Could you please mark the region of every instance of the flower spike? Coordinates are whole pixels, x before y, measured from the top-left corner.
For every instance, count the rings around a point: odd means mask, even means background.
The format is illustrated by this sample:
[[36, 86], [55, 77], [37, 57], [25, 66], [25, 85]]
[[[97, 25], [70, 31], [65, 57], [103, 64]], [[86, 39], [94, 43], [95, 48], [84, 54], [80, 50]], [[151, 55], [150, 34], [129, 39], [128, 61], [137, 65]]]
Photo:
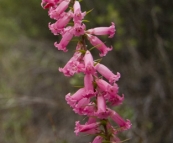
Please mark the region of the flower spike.
[[[107, 35], [110, 39], [113, 37], [116, 31], [113, 21], [109, 27], [99, 27], [88, 29], [86, 24], [83, 23], [90, 21], [85, 18], [86, 14], [90, 13], [93, 9], [87, 12], [81, 10], [80, 0], [42, 0], [41, 5], [44, 9], [48, 9], [48, 14], [55, 22], [47, 24], [50, 30], [55, 36], [61, 35], [61, 40], [53, 44], [59, 50], [66, 52], [68, 51], [67, 47], [74, 37], [77, 39], [77, 45], [75, 51], [73, 55], [65, 65], [65, 66], [58, 69], [67, 77], [71, 77], [79, 73], [83, 75], [83, 84], [79, 86], [80, 88], [72, 94], [70, 93], [66, 94], [65, 99], [67, 103], [72, 109], [76, 114], [84, 116], [88, 118], [87, 122], [81, 125], [79, 121], [75, 121], [75, 127], [74, 132], [77, 136], [82, 133], [92, 135], [94, 136], [94, 140], [89, 143], [119, 143], [121, 142], [117, 135], [118, 133], [131, 128], [131, 123], [129, 119], [125, 120], [115, 111], [110, 108], [121, 105], [124, 99], [124, 95], [120, 96], [118, 92], [119, 92], [119, 88], [117, 82], [120, 77], [120, 73], [115, 74], [106, 66], [100, 63], [102, 59], [94, 59], [94, 57], [91, 50], [95, 48], [99, 50], [100, 57], [106, 56], [108, 52], [114, 48], [112, 46], [108, 47], [97, 36]], [[119, 128], [115, 128], [112, 124], [111, 120], [115, 122], [115, 125], [118, 125]], [[94, 47], [86, 45], [87, 41]]]

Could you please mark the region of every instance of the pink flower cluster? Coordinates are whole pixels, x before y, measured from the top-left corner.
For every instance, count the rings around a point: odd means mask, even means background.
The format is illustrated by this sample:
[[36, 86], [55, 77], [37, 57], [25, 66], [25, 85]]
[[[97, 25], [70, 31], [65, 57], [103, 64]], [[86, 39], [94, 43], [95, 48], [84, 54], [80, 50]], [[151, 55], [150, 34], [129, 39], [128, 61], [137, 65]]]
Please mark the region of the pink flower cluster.
[[[73, 37], [79, 37], [80, 40], [78, 41], [75, 52], [73, 56], [67, 63], [63, 68], [59, 68], [59, 71], [68, 77], [72, 76], [77, 73], [83, 73], [84, 77], [84, 86], [77, 90], [74, 94], [68, 93], [65, 97], [67, 102], [76, 114], [88, 116], [88, 120], [83, 126], [77, 120], [76, 123], [75, 132], [77, 136], [80, 132], [81, 133], [91, 134], [96, 136], [92, 143], [101, 143], [105, 141], [112, 143], [116, 143], [120, 142], [119, 138], [116, 136], [118, 132], [129, 129], [131, 126], [130, 120], [124, 120], [118, 113], [111, 109], [111, 107], [121, 105], [124, 99], [124, 95], [120, 96], [118, 93], [119, 88], [116, 82], [120, 79], [120, 73], [115, 74], [104, 65], [99, 62], [94, 61], [93, 57], [90, 51], [85, 44], [85, 40], [89, 40], [92, 46], [99, 50], [100, 57], [106, 56], [107, 52], [112, 50], [112, 47], [108, 47], [96, 36], [103, 35], [108, 35], [110, 39], [114, 36], [115, 32], [115, 26], [112, 21], [111, 26], [107, 27], [99, 27], [87, 30], [83, 20], [87, 12], [82, 12], [81, 7], [79, 1], [75, 0], [42, 0], [41, 4], [44, 9], [48, 9], [48, 13], [50, 17], [55, 20], [55, 23], [49, 23], [49, 28], [54, 35], [61, 35], [62, 37], [59, 43], [55, 42], [54, 44], [57, 49], [62, 51], [67, 52], [67, 46]], [[119, 128], [112, 127], [110, 120], [114, 121]], [[71, 6], [73, 8], [68, 8]], [[69, 24], [71, 21], [71, 25]]]

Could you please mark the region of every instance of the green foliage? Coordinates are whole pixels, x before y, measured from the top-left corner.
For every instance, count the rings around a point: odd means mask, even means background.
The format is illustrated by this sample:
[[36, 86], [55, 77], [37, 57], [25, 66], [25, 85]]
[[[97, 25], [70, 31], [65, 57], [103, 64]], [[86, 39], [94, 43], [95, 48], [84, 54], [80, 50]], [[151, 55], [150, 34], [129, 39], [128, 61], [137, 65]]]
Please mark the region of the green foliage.
[[80, 79], [83, 79], [84, 75], [80, 74], [76, 74], [78, 75], [74, 75], [70, 80], [70, 84], [74, 87], [83, 87], [84, 85], [83, 80]]
[[[25, 110], [21, 110], [21, 108], [15, 108], [7, 111], [6, 116], [5, 114], [4, 119], [7, 121], [2, 124], [2, 129], [5, 131], [3, 137], [5, 142], [14, 143], [26, 143], [27, 141], [27, 136], [26, 138], [28, 122], [31, 116], [31, 110], [29, 108], [25, 108]], [[9, 100], [13, 100], [13, 98], [9, 99]], [[14, 101], [10, 101], [12, 102], [14, 102]]]
[[1, 13], [0, 11], [1, 18], [0, 27], [1, 25], [0, 29], [5, 30], [7, 30], [3, 32], [3, 34], [7, 34], [13, 36], [13, 37], [17, 36], [21, 34], [24, 34], [31, 37], [40, 38], [46, 37], [51, 35], [47, 27], [47, 21], [49, 21], [49, 19], [46, 11], [43, 11], [40, 5], [40, 1], [39, 0], [21, 1], [11, 1], [1, 0], [1, 6], [0, 4]]

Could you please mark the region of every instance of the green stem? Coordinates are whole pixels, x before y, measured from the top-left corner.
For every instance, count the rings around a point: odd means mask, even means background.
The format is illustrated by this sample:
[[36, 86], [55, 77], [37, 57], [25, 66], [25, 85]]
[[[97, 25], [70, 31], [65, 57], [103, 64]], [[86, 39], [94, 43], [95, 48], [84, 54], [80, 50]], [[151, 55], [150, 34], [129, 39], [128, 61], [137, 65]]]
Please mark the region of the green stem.
[[82, 40], [81, 40], [83, 47], [82, 48], [86, 51], [87, 50], [86, 45], [85, 39], [85, 35], [82, 35]]
[[103, 126], [105, 133], [104, 131], [105, 135], [105, 140], [109, 142], [110, 142], [110, 137], [106, 124], [107, 124], [107, 120], [103, 119]]

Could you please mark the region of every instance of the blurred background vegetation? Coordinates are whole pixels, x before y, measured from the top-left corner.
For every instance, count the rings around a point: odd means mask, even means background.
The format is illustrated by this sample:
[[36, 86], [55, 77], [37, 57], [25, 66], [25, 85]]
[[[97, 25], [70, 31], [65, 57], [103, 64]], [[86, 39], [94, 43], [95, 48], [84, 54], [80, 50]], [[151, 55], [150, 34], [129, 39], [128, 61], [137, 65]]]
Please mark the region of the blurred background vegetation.
[[[67, 49], [73, 49], [66, 53], [59, 51], [53, 46], [53, 42], [61, 40], [59, 36], [54, 36], [48, 29], [48, 22], [53, 21], [47, 16], [47, 11], [42, 9], [40, 5], [41, 0], [31, 0], [27, 1], [21, 0], [16, 1], [0, 0], [0, 96], [0, 143], [88, 143], [92, 137], [84, 136], [76, 137], [73, 132], [74, 128], [74, 122], [82, 118], [74, 114], [69, 106], [65, 102], [64, 97], [68, 92], [72, 92], [76, 90], [72, 85], [76, 83], [81, 82], [81, 78], [77, 76], [69, 79], [65, 77], [58, 70], [58, 66], [63, 67], [71, 56], [75, 46], [72, 41]], [[89, 28], [100, 26], [109, 26], [112, 20], [116, 25], [116, 36], [112, 39], [102, 38], [103, 41], [107, 41], [107, 45], [114, 45], [114, 50], [107, 55], [102, 61], [106, 65], [115, 72], [119, 71], [122, 77], [118, 83], [120, 87], [120, 93], [124, 93], [126, 98], [124, 104], [115, 108], [123, 117], [131, 120], [133, 125], [131, 130], [125, 132], [122, 138], [129, 139], [128, 143], [171, 143], [173, 140], [173, 108], [172, 110], [173, 101], [173, 44], [172, 40], [173, 36], [173, 0], [106, 0], [82, 0], [82, 10], [85, 11], [95, 8], [86, 18], [91, 21], [86, 27]], [[94, 54], [98, 56], [97, 50]]]

